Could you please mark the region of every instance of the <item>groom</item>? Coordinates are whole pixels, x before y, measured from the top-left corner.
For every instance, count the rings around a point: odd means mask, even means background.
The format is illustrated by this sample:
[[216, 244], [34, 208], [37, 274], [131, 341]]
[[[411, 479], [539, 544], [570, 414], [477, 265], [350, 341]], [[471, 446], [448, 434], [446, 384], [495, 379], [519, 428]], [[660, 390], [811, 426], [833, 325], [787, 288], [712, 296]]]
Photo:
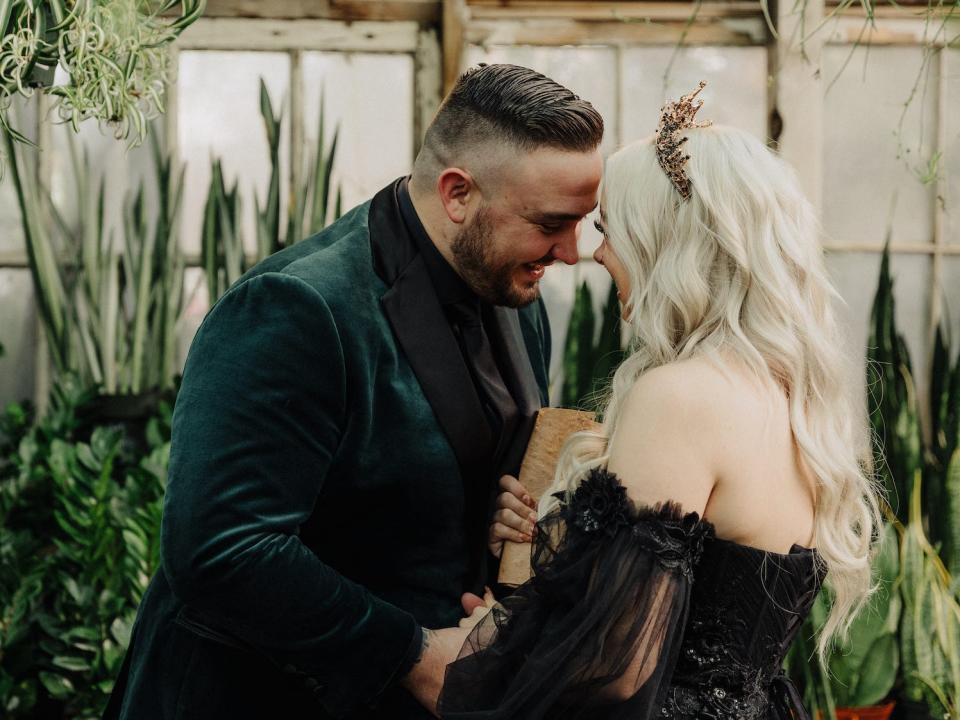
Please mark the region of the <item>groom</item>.
[[191, 346], [174, 415], [170, 467], [162, 530], [162, 564], [142, 600], [129, 651], [105, 716], [143, 720], [159, 719], [428, 718], [442, 683], [444, 659], [456, 652], [454, 631], [424, 629], [457, 626], [462, 592], [480, 593], [487, 578], [486, 528], [498, 476], [517, 471], [537, 410], [546, 400], [550, 337], [538, 284], [550, 263], [576, 263], [579, 222], [596, 206], [603, 122], [591, 105], [539, 73], [512, 65], [489, 65], [465, 72], [437, 112], [409, 178], [399, 179], [322, 232], [263, 261], [237, 282], [211, 310]]

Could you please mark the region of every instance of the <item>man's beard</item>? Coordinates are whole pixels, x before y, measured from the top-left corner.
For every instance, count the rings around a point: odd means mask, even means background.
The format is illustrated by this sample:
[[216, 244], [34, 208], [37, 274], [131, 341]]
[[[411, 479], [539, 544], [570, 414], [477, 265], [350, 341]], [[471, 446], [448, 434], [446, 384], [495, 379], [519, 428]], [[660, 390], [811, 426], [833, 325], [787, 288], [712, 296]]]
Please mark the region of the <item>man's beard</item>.
[[523, 307], [535, 301], [540, 295], [538, 282], [528, 286], [516, 284], [513, 277], [519, 265], [513, 262], [497, 259], [494, 249], [494, 226], [488, 207], [480, 207], [471, 225], [462, 228], [452, 242], [451, 247], [457, 270], [463, 279], [481, 299], [492, 304], [514, 308]]

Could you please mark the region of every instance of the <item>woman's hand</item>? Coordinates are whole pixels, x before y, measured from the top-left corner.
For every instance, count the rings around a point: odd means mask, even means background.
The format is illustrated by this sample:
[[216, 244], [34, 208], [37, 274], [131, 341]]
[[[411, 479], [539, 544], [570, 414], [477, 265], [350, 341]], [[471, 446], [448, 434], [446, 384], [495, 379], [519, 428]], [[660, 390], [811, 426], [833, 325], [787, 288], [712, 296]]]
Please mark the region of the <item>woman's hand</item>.
[[537, 516], [535, 510], [536, 504], [531, 495], [517, 479], [509, 475], [503, 475], [499, 484], [501, 491], [496, 500], [496, 509], [489, 529], [488, 544], [491, 553], [498, 558], [502, 555], [503, 545], [505, 540], [521, 543], [531, 541], [536, 532]]

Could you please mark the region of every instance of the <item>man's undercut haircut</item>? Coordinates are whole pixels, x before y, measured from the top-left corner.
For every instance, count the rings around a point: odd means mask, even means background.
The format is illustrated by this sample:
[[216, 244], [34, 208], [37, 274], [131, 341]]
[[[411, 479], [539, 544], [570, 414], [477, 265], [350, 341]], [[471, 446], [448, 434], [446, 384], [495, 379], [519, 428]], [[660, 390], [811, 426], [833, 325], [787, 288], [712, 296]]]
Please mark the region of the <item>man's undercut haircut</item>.
[[424, 143], [443, 162], [455, 161], [460, 152], [490, 142], [510, 143], [522, 151], [531, 151], [542, 147], [579, 152], [588, 152], [597, 148], [602, 140], [604, 126], [602, 118], [592, 105], [555, 81], [528, 68], [506, 64], [480, 65], [463, 73], [441, 107], [426, 133]]

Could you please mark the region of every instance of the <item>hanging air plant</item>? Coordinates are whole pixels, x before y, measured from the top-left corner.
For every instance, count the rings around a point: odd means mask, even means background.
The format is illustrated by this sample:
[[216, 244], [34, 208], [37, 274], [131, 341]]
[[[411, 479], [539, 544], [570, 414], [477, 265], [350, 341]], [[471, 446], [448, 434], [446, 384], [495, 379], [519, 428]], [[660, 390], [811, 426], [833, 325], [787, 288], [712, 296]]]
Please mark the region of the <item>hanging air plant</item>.
[[[202, 14], [206, 0], [159, 0], [0, 0], [0, 28], [4, 32], [0, 44], [0, 128], [22, 143], [30, 141], [12, 126], [7, 112], [15, 95], [29, 97], [38, 89], [57, 99], [56, 110], [61, 119], [77, 129], [80, 122], [88, 118], [95, 118], [112, 126], [118, 139], [131, 139], [135, 145], [143, 140], [149, 120], [163, 111], [164, 90], [170, 70], [170, 60], [164, 48]], [[54, 85], [57, 66], [66, 73], [69, 82]], [[179, 7], [179, 15], [171, 14]]]

